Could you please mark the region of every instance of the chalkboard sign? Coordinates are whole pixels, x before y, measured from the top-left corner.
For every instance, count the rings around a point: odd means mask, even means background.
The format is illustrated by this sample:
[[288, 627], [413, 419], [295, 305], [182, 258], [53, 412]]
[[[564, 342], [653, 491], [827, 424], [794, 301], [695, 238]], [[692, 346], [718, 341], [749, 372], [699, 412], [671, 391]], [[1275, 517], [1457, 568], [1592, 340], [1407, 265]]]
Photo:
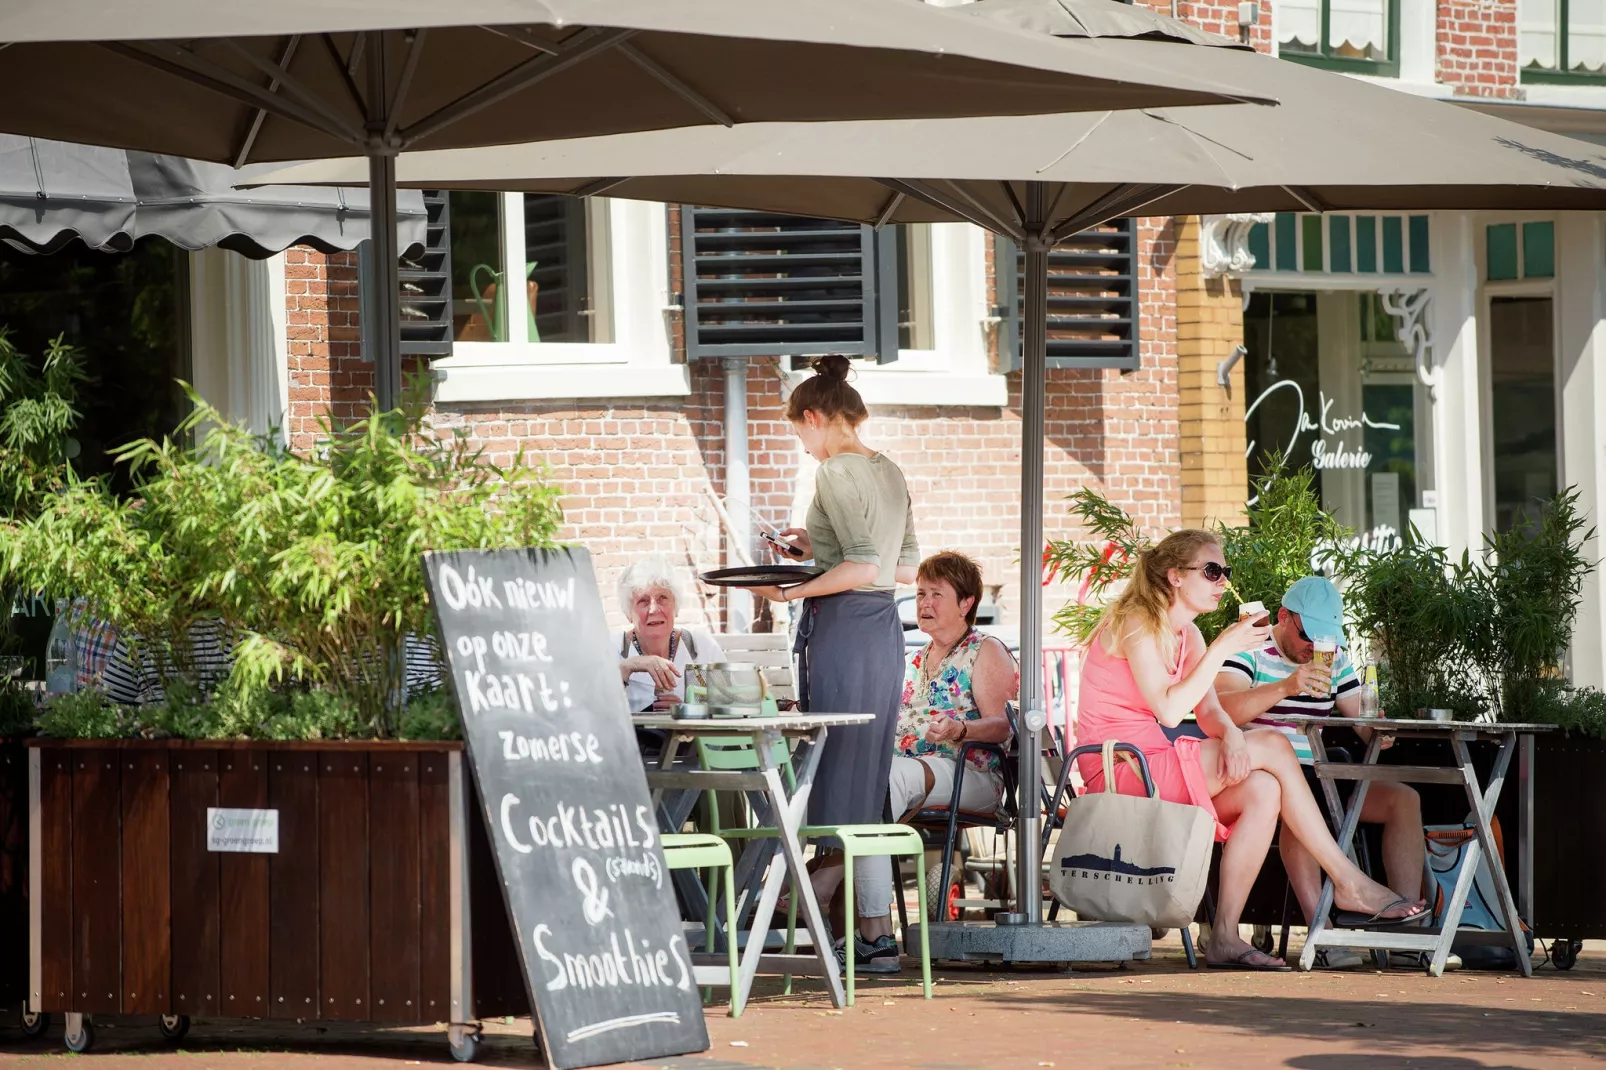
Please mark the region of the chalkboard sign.
[[589, 555], [582, 549], [427, 552], [424, 564], [474, 772], [543, 1044], [551, 1066], [565, 1069], [707, 1050], [709, 1045], [698, 991], [658, 838], [658, 829], [617, 666], [617, 644], [610, 641]]

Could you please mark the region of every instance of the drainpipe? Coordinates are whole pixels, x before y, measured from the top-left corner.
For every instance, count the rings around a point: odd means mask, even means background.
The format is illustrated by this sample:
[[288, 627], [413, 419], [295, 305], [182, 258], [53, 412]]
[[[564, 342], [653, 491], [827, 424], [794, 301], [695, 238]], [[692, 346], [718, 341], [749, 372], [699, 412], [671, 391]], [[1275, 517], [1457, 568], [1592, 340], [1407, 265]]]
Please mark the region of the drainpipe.
[[[744, 565], [741, 551], [747, 549], [736, 545], [737, 538], [744, 537], [750, 540], [754, 525], [750, 507], [751, 495], [749, 459], [747, 403], [747, 383], [748, 361], [743, 358], [725, 357], [723, 361], [724, 372], [725, 478], [725, 504], [738, 533], [727, 532], [726, 564], [729, 568]], [[750, 633], [753, 619], [753, 595], [745, 590], [727, 587], [727, 629], [734, 633]]]

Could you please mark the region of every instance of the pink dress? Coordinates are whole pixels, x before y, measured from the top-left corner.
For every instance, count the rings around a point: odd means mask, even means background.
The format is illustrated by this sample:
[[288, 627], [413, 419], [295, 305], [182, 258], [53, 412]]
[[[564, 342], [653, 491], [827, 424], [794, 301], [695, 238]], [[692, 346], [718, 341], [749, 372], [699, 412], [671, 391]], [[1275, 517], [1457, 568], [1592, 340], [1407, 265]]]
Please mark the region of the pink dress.
[[[1231, 831], [1219, 822], [1200, 760], [1200, 739], [1185, 737], [1174, 742], [1168, 739], [1139, 689], [1127, 660], [1105, 652], [1098, 637], [1088, 646], [1081, 670], [1076, 746], [1099, 745], [1110, 739], [1135, 745], [1144, 752], [1159, 797], [1167, 801], [1190, 804], [1203, 808], [1216, 822], [1216, 841], [1224, 842]], [[1185, 630], [1176, 670], [1167, 677], [1171, 684], [1180, 681], [1203, 655], [1195, 629]], [[1121, 794], [1145, 795], [1142, 776], [1135, 762], [1121, 760], [1117, 751], [1116, 788]], [[1105, 790], [1101, 759], [1096, 755], [1083, 755], [1077, 762], [1088, 792]]]

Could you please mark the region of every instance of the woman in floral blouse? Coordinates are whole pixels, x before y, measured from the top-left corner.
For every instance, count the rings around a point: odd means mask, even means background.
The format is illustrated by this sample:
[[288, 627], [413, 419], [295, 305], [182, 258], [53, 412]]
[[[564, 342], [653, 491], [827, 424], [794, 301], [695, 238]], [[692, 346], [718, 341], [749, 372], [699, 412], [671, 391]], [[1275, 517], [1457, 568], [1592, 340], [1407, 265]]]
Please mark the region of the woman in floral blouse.
[[[924, 806], [945, 807], [952, 797], [960, 750], [965, 742], [1006, 743], [1012, 735], [1004, 706], [1019, 693], [1016, 661], [1002, 640], [975, 631], [975, 619], [983, 588], [980, 569], [972, 559], [958, 552], [941, 552], [925, 559], [918, 568], [916, 601], [920, 629], [930, 637], [928, 644], [908, 658], [889, 786], [892, 813], [906, 819]], [[961, 811], [990, 812], [1001, 802], [1003, 787], [996, 755], [971, 752], [959, 799]], [[862, 882], [884, 882], [884, 890], [877, 884], [873, 902], [887, 902], [892, 896], [890, 861], [872, 858], [862, 862]], [[863, 901], [873, 901], [867, 889]]]
[[[1015, 659], [1002, 641], [976, 631], [974, 624], [982, 591], [981, 570], [967, 555], [945, 551], [924, 560], [918, 569], [916, 603], [920, 628], [931, 640], [908, 658], [891, 777], [892, 813], [906, 816], [926, 805], [944, 806], [951, 797], [960, 749], [965, 742], [1005, 743], [1011, 736], [1005, 705], [1017, 696], [1019, 678]], [[960, 801], [963, 811], [987, 811], [996, 805], [1003, 792], [997, 755], [971, 752]]]

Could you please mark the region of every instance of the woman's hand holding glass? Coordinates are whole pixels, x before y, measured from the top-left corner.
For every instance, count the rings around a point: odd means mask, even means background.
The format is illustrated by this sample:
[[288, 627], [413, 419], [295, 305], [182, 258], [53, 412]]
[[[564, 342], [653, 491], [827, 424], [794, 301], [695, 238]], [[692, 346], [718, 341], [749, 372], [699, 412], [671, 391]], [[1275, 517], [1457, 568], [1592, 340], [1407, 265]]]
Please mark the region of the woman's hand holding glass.
[[1271, 634], [1270, 626], [1258, 626], [1250, 619], [1246, 618], [1238, 621], [1223, 630], [1209, 646], [1212, 651], [1226, 657], [1234, 654], [1250, 652], [1262, 648], [1268, 640]]

